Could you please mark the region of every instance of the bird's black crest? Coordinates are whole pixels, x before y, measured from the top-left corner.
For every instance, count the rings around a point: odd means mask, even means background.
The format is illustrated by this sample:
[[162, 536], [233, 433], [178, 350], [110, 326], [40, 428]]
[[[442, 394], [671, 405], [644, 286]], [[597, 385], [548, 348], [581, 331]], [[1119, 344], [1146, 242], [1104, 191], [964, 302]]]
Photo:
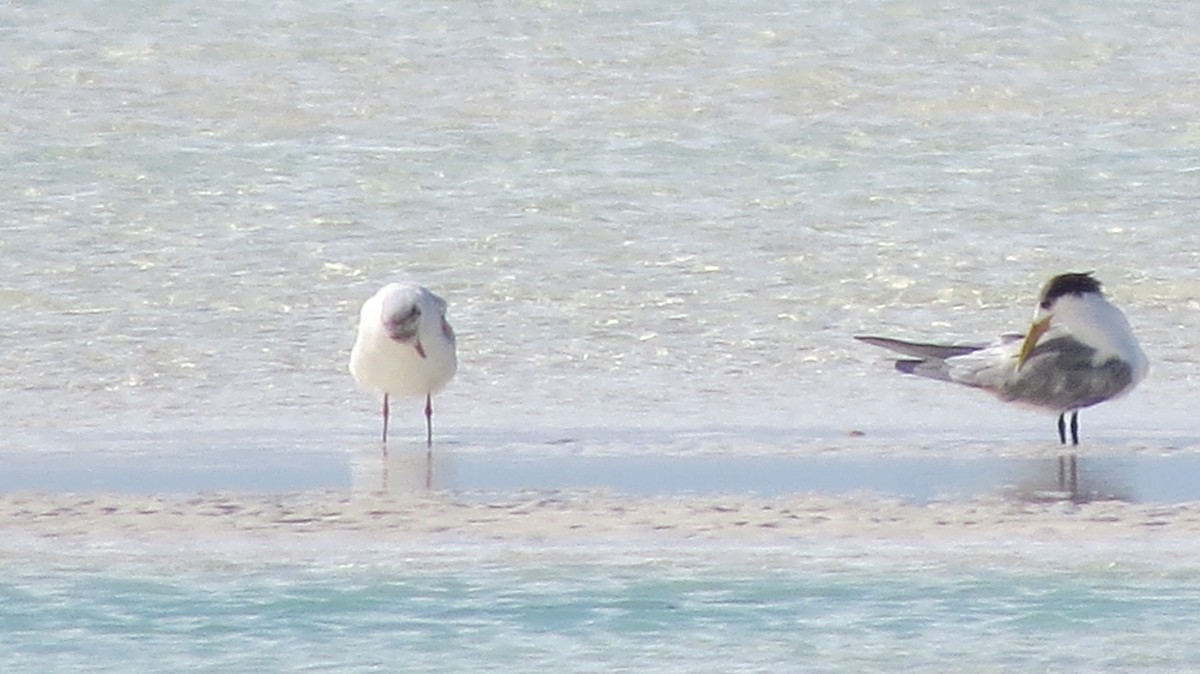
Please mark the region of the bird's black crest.
[[1040, 300], [1043, 306], [1047, 306], [1059, 297], [1071, 294], [1080, 295], [1090, 292], [1101, 293], [1101, 283], [1092, 276], [1093, 271], [1085, 273], [1067, 273], [1056, 276], [1046, 283], [1042, 291]]

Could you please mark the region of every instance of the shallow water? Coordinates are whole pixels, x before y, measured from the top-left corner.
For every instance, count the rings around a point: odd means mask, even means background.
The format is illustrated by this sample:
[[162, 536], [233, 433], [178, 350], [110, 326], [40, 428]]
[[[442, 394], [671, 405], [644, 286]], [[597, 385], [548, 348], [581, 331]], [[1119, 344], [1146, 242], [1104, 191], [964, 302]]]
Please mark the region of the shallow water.
[[704, 552], [614, 548], [600, 551], [607, 561], [589, 561], [577, 550], [549, 550], [536, 559], [512, 552], [497, 556], [456, 553], [391, 560], [370, 559], [328, 566], [264, 565], [162, 571], [137, 567], [30, 569], [5, 574], [4, 640], [0, 657], [12, 670], [115, 671], [220, 667], [224, 671], [335, 669], [339, 671], [456, 671], [486, 667], [509, 672], [545, 666], [565, 671], [608, 671], [652, 665], [665, 671], [755, 670], [799, 663], [814, 671], [894, 671], [897, 666], [918, 671], [944, 671], [948, 663], [967, 669], [1023, 669], [1032, 666], [1079, 672], [1097, 666], [1110, 671], [1185, 671], [1199, 656], [1193, 640], [1177, 638], [1197, 628], [1196, 568], [1163, 571], [1113, 550], [1098, 553], [1108, 563], [1029, 554], [1018, 569], [983, 550], [965, 550], [950, 559], [915, 559], [904, 549], [859, 550], [835, 546], [810, 553], [778, 550]]
[[1048, 12], [1035, 3], [955, 12], [936, 4], [890, 3], [724, 6], [443, 5], [436, 8], [283, 3], [261, 13], [227, 5], [49, 12], [33, 5], [3, 8], [9, 104], [2, 107], [5, 211], [0, 298], [13, 327], [0, 338], [5, 447], [19, 447], [48, 429], [78, 432], [300, 424], [309, 432], [371, 427], [377, 406], [344, 373], [357, 305], [388, 275], [406, 271], [447, 297], [460, 339], [462, 372], [437, 403], [440, 428], [513, 432], [550, 427], [794, 428], [811, 437], [906, 430], [909, 442], [942, 449], [947, 431], [1011, 442], [1043, 437], [1050, 422], [935, 383], [897, 378], [883, 354], [848, 339], [859, 332], [976, 340], [1023, 327], [1044, 278], [1067, 269], [1094, 269], [1133, 321], [1155, 368], [1131, 398], [1083, 415], [1084, 436], [1093, 442], [1138, 445], [1150, 433], [1182, 434], [1195, 447], [1190, 381], [1198, 377], [1188, 325], [1196, 311], [1198, 231], [1192, 226], [1197, 143], [1196, 18], [1169, 5], [1115, 1]]
[[[1160, 1], [963, 7], [916, 1], [785, 4], [764, 0], [745, 4], [406, 3], [10, 4], [0, 6], [0, 163], [0, 312], [0, 453], [2, 490], [115, 491], [118, 504], [158, 491], [378, 490], [384, 477], [366, 448], [378, 429], [378, 401], [355, 388], [345, 370], [357, 307], [386, 277], [405, 271], [446, 297], [460, 341], [461, 372], [434, 404], [446, 488], [463, 492], [600, 486], [638, 495], [867, 490], [920, 502], [977, 498], [1034, 474], [1057, 473], [1052, 419], [892, 371], [885, 355], [849, 339], [859, 332], [975, 340], [1024, 326], [1041, 282], [1062, 270], [1094, 270], [1129, 316], [1152, 362], [1152, 374], [1129, 398], [1083, 412], [1080, 470], [1140, 503], [1194, 500], [1197, 269], [1200, 235], [1194, 224], [1200, 109], [1200, 15]], [[816, 671], [981, 670], [1125, 671], [1186, 669], [1194, 662], [1196, 538], [1185, 532], [1104, 541], [1105, 502], [1047, 510], [1052, 532], [1098, 525], [1100, 542], [1048, 553], [1014, 533], [999, 553], [909, 544], [899, 552], [870, 536], [772, 547], [770, 537], [740, 547], [634, 548], [588, 542], [558, 554], [536, 540], [388, 542], [345, 549], [297, 531], [226, 559], [219, 539], [186, 546], [190, 529], [54, 535], [38, 521], [6, 520], [0, 558], [0, 670], [13, 671], [480, 669], [723, 671], [797, 666]], [[418, 403], [396, 406], [397, 457], [421, 434]]]
[[473, 453], [442, 447], [430, 456], [410, 448], [382, 456], [375, 447], [359, 449], [348, 462], [346, 451], [298, 454], [290, 447], [228, 447], [204, 453], [158, 451], [147, 454], [120, 453], [103, 458], [75, 454], [21, 455], [11, 458], [0, 478], [0, 493], [53, 492], [162, 495], [220, 491], [286, 493], [317, 489], [421, 495], [428, 492], [488, 499], [527, 491], [603, 490], [632, 497], [743, 494], [772, 498], [799, 493], [842, 495], [864, 492], [917, 503], [995, 496], [1011, 498], [1073, 498], [1077, 501], [1116, 500], [1134, 503], [1175, 503], [1200, 501], [1200, 458], [1194, 454], [1081, 456], [1066, 453], [1037, 456], [985, 456], [955, 457], [853, 454], [805, 456], [704, 454], [696, 455], [580, 455], [549, 448], [542, 454]]

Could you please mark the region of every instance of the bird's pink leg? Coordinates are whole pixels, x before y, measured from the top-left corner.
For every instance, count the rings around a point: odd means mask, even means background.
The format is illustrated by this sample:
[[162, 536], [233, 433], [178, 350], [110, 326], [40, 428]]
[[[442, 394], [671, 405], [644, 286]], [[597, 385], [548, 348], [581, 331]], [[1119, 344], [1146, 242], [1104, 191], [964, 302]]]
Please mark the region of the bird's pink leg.
[[431, 450], [432, 444], [432, 415], [431, 394], [427, 393], [427, 397], [425, 409], [425, 414], [427, 422], [427, 449]]
[[427, 490], [432, 488], [432, 414], [431, 395], [427, 393], [427, 398], [425, 412], [427, 423], [427, 442], [426, 487]]

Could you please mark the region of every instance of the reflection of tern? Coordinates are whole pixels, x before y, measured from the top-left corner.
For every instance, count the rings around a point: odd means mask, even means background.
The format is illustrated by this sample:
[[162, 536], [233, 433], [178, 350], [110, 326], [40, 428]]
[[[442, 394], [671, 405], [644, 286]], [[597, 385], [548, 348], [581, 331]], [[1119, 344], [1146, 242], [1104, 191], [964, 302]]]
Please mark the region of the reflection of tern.
[[447, 305], [444, 300], [423, 287], [409, 283], [392, 283], [383, 287], [362, 305], [356, 341], [351, 352], [349, 370], [362, 386], [383, 393], [383, 440], [386, 450], [389, 410], [389, 396], [426, 396], [427, 448], [432, 446], [432, 395], [443, 389], [455, 373], [457, 365], [455, 335], [445, 316]]
[[1054, 277], [1043, 287], [1028, 335], [1010, 334], [989, 345], [940, 345], [908, 342], [888, 338], [861, 336], [855, 338], [911, 357], [896, 361], [895, 367], [902, 372], [984, 389], [1005, 400], [1059, 412], [1058, 425], [1060, 441], [1066, 444], [1065, 414], [1070, 411], [1072, 444], [1078, 444], [1078, 410], [1124, 395], [1145, 377], [1149, 365], [1123, 313], [1103, 297], [1100, 283], [1088, 273], [1069, 273]]

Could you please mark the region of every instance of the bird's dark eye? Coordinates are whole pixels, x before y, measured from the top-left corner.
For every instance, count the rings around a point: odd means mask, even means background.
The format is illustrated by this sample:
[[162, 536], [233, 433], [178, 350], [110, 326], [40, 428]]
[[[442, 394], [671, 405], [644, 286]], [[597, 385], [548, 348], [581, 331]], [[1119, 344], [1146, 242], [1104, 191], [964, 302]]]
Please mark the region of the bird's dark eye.
[[1040, 303], [1040, 307], [1045, 310], [1049, 310], [1053, 303], [1049, 300], [1045, 300]]

